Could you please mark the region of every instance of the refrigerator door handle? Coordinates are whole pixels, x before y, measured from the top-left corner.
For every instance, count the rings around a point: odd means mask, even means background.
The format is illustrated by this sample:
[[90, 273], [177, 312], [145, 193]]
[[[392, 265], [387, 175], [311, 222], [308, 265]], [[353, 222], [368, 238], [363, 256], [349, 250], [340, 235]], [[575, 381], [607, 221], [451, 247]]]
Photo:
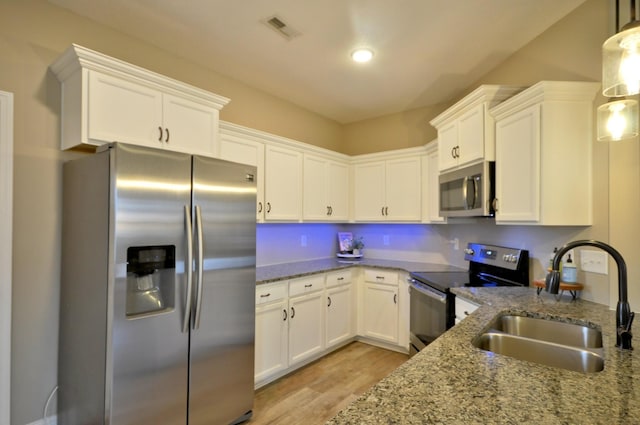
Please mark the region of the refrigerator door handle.
[[193, 328], [195, 330], [199, 329], [201, 315], [202, 303], [203, 281], [203, 232], [200, 206], [196, 205], [195, 208], [195, 221], [197, 241], [197, 250], [196, 273], [196, 291], [195, 314], [195, 318]]
[[193, 260], [193, 247], [192, 232], [191, 213], [189, 205], [185, 205], [184, 207], [187, 241], [187, 257], [185, 263], [185, 269], [187, 277], [186, 280], [186, 296], [184, 314], [182, 332], [187, 333], [189, 332], [190, 316], [192, 300]]

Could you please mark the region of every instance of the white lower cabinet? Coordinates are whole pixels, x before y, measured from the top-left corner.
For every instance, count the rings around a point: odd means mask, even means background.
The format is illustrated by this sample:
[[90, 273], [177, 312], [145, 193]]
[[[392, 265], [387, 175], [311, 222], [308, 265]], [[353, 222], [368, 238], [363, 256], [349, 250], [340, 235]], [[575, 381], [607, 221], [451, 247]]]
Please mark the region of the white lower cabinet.
[[467, 299], [456, 296], [455, 301], [455, 324], [459, 323], [472, 313], [478, 308], [478, 305]]
[[354, 293], [352, 281], [352, 271], [349, 269], [348, 271], [328, 273], [326, 277], [326, 313], [325, 317], [326, 335], [325, 342], [326, 348], [335, 347], [347, 341], [355, 336], [354, 323]]
[[255, 385], [268, 380], [271, 376], [276, 376], [288, 368], [288, 315], [287, 282], [260, 286], [256, 292], [256, 300], [255, 353]]
[[364, 269], [364, 280], [361, 307], [362, 305], [362, 336], [389, 343], [397, 344], [399, 340], [399, 304], [398, 281], [397, 273], [373, 269]]
[[324, 291], [317, 291], [312, 293], [289, 298], [289, 365], [292, 366], [316, 355], [320, 353], [324, 350], [324, 323], [323, 319], [324, 307]]
[[406, 273], [380, 269], [347, 268], [342, 270], [317, 274], [297, 279], [261, 285], [256, 288], [255, 369], [255, 387], [258, 388], [320, 357], [358, 337], [370, 343], [399, 351], [408, 352], [409, 295], [405, 277]]

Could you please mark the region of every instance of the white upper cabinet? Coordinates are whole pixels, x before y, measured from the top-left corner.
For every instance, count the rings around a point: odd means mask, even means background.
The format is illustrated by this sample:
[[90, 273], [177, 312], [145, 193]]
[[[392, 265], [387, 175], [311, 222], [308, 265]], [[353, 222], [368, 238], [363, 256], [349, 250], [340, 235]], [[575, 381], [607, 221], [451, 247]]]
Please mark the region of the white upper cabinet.
[[303, 220], [308, 221], [347, 221], [349, 214], [348, 208], [349, 202], [349, 167], [347, 162], [338, 161], [305, 152], [304, 157], [303, 208]]
[[421, 170], [423, 149], [411, 148], [382, 154], [362, 155], [355, 158], [355, 163], [353, 167], [354, 177], [353, 191], [354, 217], [356, 221], [396, 221], [401, 222], [421, 220], [422, 189]]
[[438, 157], [438, 141], [434, 140], [426, 146], [426, 153], [422, 155], [422, 221], [426, 223], [443, 223], [447, 220], [439, 214], [439, 183], [438, 178], [439, 174]]
[[302, 152], [282, 146], [266, 145], [265, 150], [265, 220], [282, 221], [299, 221], [302, 216], [302, 174], [303, 156]]
[[221, 121], [220, 126], [220, 135], [216, 155], [218, 157], [225, 160], [251, 165], [256, 167], [257, 171], [256, 182], [257, 189], [256, 210], [256, 218], [258, 222], [262, 222], [264, 218], [264, 212], [265, 208], [264, 201], [264, 142], [250, 132], [246, 131], [245, 128]]
[[599, 83], [581, 82], [542, 81], [492, 109], [491, 113], [496, 120], [496, 223], [503, 224], [560, 225], [591, 225], [593, 196], [592, 189], [593, 100], [599, 88]]
[[219, 112], [230, 100], [220, 96], [76, 45], [72, 46], [50, 67], [62, 84], [62, 120], [61, 149], [68, 149], [81, 146], [92, 147], [116, 141], [168, 149], [196, 154], [213, 155], [218, 132]]
[[483, 160], [493, 161], [495, 157], [494, 122], [488, 110], [502, 101], [521, 91], [523, 87], [518, 87], [494, 85], [482, 85], [458, 102], [429, 122], [438, 130], [439, 155], [439, 170], [443, 171]]

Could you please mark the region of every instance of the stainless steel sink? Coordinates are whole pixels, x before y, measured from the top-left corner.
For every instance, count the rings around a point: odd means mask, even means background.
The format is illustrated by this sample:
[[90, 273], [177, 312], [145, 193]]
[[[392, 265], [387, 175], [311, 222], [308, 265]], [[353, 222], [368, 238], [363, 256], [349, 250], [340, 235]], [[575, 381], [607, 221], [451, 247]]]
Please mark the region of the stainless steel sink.
[[604, 361], [602, 343], [602, 335], [600, 331], [586, 326], [550, 320], [511, 315], [500, 315], [491, 322], [487, 331], [474, 338], [473, 345], [484, 350], [522, 360], [584, 373], [598, 372], [604, 370]]
[[602, 334], [599, 330], [582, 325], [562, 322], [554, 320], [511, 315], [499, 315], [489, 326], [490, 329], [503, 332], [509, 334], [544, 341], [577, 347], [588, 348], [602, 348]]

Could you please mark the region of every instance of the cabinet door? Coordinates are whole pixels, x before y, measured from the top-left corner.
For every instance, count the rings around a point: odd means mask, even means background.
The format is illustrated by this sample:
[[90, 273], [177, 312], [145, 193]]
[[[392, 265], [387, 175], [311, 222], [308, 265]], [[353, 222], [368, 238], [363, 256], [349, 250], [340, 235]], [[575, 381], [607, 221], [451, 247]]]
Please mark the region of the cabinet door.
[[458, 296], [456, 296], [455, 301], [455, 324], [459, 323], [472, 313], [478, 308], [478, 305], [472, 302]]
[[540, 105], [534, 105], [499, 121], [496, 125], [496, 196], [497, 200], [496, 221], [534, 222], [539, 220], [540, 212]]
[[480, 104], [460, 117], [458, 124], [458, 134], [459, 152], [458, 165], [463, 165], [473, 161], [483, 159], [485, 151], [484, 136], [484, 105]]
[[438, 158], [439, 154], [437, 149], [428, 153], [423, 157], [422, 180], [422, 216], [424, 222], [433, 223], [441, 223], [445, 221], [444, 217], [440, 216], [439, 207], [439, 181]]
[[340, 221], [346, 221], [349, 217], [349, 168], [348, 164], [334, 161], [329, 161], [328, 166], [328, 203], [330, 207], [330, 216], [331, 220]]
[[302, 215], [302, 153], [290, 149], [268, 145], [265, 149], [265, 220], [282, 220], [297, 221], [301, 219]]
[[255, 382], [258, 383], [288, 368], [288, 313], [286, 300], [256, 307], [255, 350]]
[[384, 210], [385, 204], [384, 188], [385, 186], [385, 166], [384, 162], [374, 162], [376, 163], [356, 164], [354, 167], [354, 209], [355, 220], [362, 221], [381, 221], [385, 220]]
[[303, 191], [303, 218], [306, 220], [325, 221], [330, 219], [330, 208], [328, 196], [328, 168], [329, 160], [321, 157], [305, 154], [303, 172], [304, 176]]
[[420, 157], [406, 158], [386, 161], [385, 188], [386, 198], [385, 211], [387, 220], [398, 221], [419, 221], [421, 218], [421, 162]]
[[294, 365], [322, 352], [324, 348], [324, 322], [323, 313], [325, 306], [324, 290], [318, 292], [296, 297], [289, 298], [289, 364]]
[[326, 331], [326, 348], [334, 346], [349, 339], [354, 336], [353, 315], [353, 292], [351, 284], [347, 284], [331, 288], [327, 290]]
[[163, 94], [163, 122], [165, 147], [174, 150], [195, 154], [212, 156], [214, 152], [215, 140], [217, 135], [219, 111], [213, 107], [187, 99], [171, 95]]
[[160, 92], [143, 85], [133, 83], [126, 80], [107, 75], [94, 71], [90, 71], [88, 81], [88, 95], [87, 138], [97, 142], [108, 143], [116, 141], [155, 147], [163, 147], [162, 110], [162, 96]]
[[364, 310], [363, 315], [363, 330], [364, 336], [374, 338], [379, 340], [396, 344], [398, 343], [399, 316], [398, 303], [398, 287], [395, 286], [365, 282], [362, 306]]
[[264, 180], [263, 176], [264, 170], [264, 144], [259, 142], [234, 136], [229, 135], [222, 133], [218, 146], [218, 155], [221, 159], [255, 166], [257, 169], [257, 193], [256, 218], [258, 222], [263, 221], [264, 213]]
[[457, 122], [455, 121], [443, 127], [438, 129], [439, 170], [441, 171], [456, 167], [458, 164], [457, 156], [458, 138], [458, 129]]

